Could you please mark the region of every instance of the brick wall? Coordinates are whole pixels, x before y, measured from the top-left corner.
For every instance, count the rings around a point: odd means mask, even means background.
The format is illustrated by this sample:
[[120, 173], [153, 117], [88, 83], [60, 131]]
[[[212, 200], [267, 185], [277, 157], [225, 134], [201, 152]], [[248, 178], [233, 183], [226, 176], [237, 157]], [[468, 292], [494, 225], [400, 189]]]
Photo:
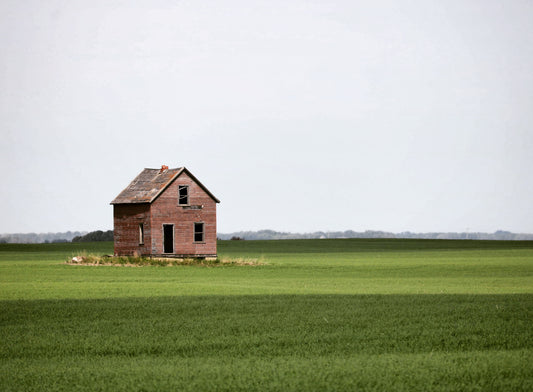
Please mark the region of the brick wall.
[[[151, 204], [150, 216], [152, 241], [151, 248], [151, 254], [163, 254], [163, 224], [174, 224], [174, 254], [194, 256], [213, 256], [217, 254], [216, 241], [216, 203], [202, 188], [184, 172]], [[202, 206], [200, 210], [178, 205], [178, 189], [179, 185], [188, 185], [189, 195], [189, 206]], [[194, 222], [203, 222], [205, 235], [203, 243], [195, 243], [194, 238]]]
[[[151, 233], [150, 208], [150, 204], [119, 204], [114, 206], [114, 255], [146, 255], [150, 254], [150, 241]], [[139, 224], [143, 223], [144, 229], [144, 244], [140, 245]]]

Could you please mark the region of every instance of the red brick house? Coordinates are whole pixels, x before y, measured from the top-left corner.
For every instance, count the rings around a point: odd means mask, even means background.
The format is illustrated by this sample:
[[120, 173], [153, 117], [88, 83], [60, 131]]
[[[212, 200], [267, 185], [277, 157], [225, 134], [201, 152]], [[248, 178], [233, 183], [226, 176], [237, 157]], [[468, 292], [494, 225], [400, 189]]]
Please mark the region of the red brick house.
[[193, 257], [204, 258], [217, 256], [216, 228], [216, 205], [220, 201], [184, 167], [171, 169], [163, 165], [161, 169], [144, 169], [112, 202], [114, 213], [114, 255], [135, 255], [165, 257]]

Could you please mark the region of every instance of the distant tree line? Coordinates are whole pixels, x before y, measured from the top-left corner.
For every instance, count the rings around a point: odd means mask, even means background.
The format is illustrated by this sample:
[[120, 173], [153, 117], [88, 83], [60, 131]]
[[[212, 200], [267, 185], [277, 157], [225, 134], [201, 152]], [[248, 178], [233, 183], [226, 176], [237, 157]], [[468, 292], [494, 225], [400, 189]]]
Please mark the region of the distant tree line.
[[356, 232], [352, 230], [342, 231], [330, 231], [326, 232], [320, 231], [309, 233], [301, 233], [279, 232], [271, 230], [260, 230], [258, 231], [243, 231], [224, 234], [225, 233], [218, 233], [218, 238], [222, 240], [234, 240], [238, 239], [257, 240], [298, 239], [316, 239], [339, 238], [396, 238], [439, 239], [490, 240], [533, 240], [533, 234], [511, 233], [513, 232], [499, 230], [493, 233], [471, 232], [442, 232], [414, 233], [409, 231], [398, 233], [368, 230], [363, 232]]
[[53, 243], [70, 242], [73, 238], [77, 236], [81, 236], [87, 233], [86, 231], [66, 231], [68, 232], [42, 233], [22, 233], [0, 234], [0, 243]]
[[[398, 233], [368, 230], [363, 232], [356, 232], [352, 230], [340, 231], [320, 231], [309, 233], [300, 233], [280, 232], [272, 230], [261, 230], [257, 231], [244, 231], [229, 233], [218, 233], [217, 238], [221, 240], [264, 240], [287, 239], [315, 239], [338, 238], [403, 238], [436, 239], [493, 240], [533, 240], [533, 234], [515, 233], [507, 231], [499, 230], [493, 233], [471, 232], [442, 232], [414, 233], [409, 231]], [[38, 243], [79, 242], [113, 241], [113, 230], [104, 231], [98, 230], [91, 232], [70, 231], [59, 233], [28, 233], [0, 234], [0, 243]]]
[[98, 230], [96, 231], [90, 232], [86, 234], [81, 236], [77, 236], [72, 239], [72, 242], [88, 242], [109, 241], [113, 241], [113, 232], [112, 230], [104, 231]]
[[24, 233], [4, 234], [0, 234], [0, 243], [54, 243], [79, 242], [113, 241], [113, 230], [104, 231], [98, 230], [97, 231], [89, 232], [74, 231], [51, 233]]

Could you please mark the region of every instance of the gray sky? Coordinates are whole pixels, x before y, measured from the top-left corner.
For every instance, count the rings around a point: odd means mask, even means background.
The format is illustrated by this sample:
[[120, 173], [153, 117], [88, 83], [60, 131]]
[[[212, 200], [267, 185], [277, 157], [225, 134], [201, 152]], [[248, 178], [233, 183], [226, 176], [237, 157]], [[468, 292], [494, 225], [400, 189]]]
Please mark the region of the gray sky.
[[402, 1], [286, 1], [43, 0], [30, 1], [6, 0], [0, 1], [0, 112], [2, 185], [0, 189], [0, 233], [112, 229], [112, 208], [108, 203], [145, 167], [186, 166], [219, 198], [218, 231], [266, 229], [306, 232], [318, 230], [463, 231], [496, 231], [533, 232], [533, 2], [512, 0]]

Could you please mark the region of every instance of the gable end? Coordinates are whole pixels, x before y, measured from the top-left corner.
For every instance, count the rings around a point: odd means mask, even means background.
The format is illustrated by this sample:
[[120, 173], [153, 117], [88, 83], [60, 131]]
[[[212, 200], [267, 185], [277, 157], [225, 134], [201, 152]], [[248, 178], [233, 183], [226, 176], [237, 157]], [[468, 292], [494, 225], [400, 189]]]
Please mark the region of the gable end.
[[221, 203], [186, 167], [163, 170], [157, 169], [144, 169], [113, 201], [109, 204], [128, 204], [153, 203], [180, 175], [186, 173], [194, 182], [198, 184], [203, 191], [217, 203]]

